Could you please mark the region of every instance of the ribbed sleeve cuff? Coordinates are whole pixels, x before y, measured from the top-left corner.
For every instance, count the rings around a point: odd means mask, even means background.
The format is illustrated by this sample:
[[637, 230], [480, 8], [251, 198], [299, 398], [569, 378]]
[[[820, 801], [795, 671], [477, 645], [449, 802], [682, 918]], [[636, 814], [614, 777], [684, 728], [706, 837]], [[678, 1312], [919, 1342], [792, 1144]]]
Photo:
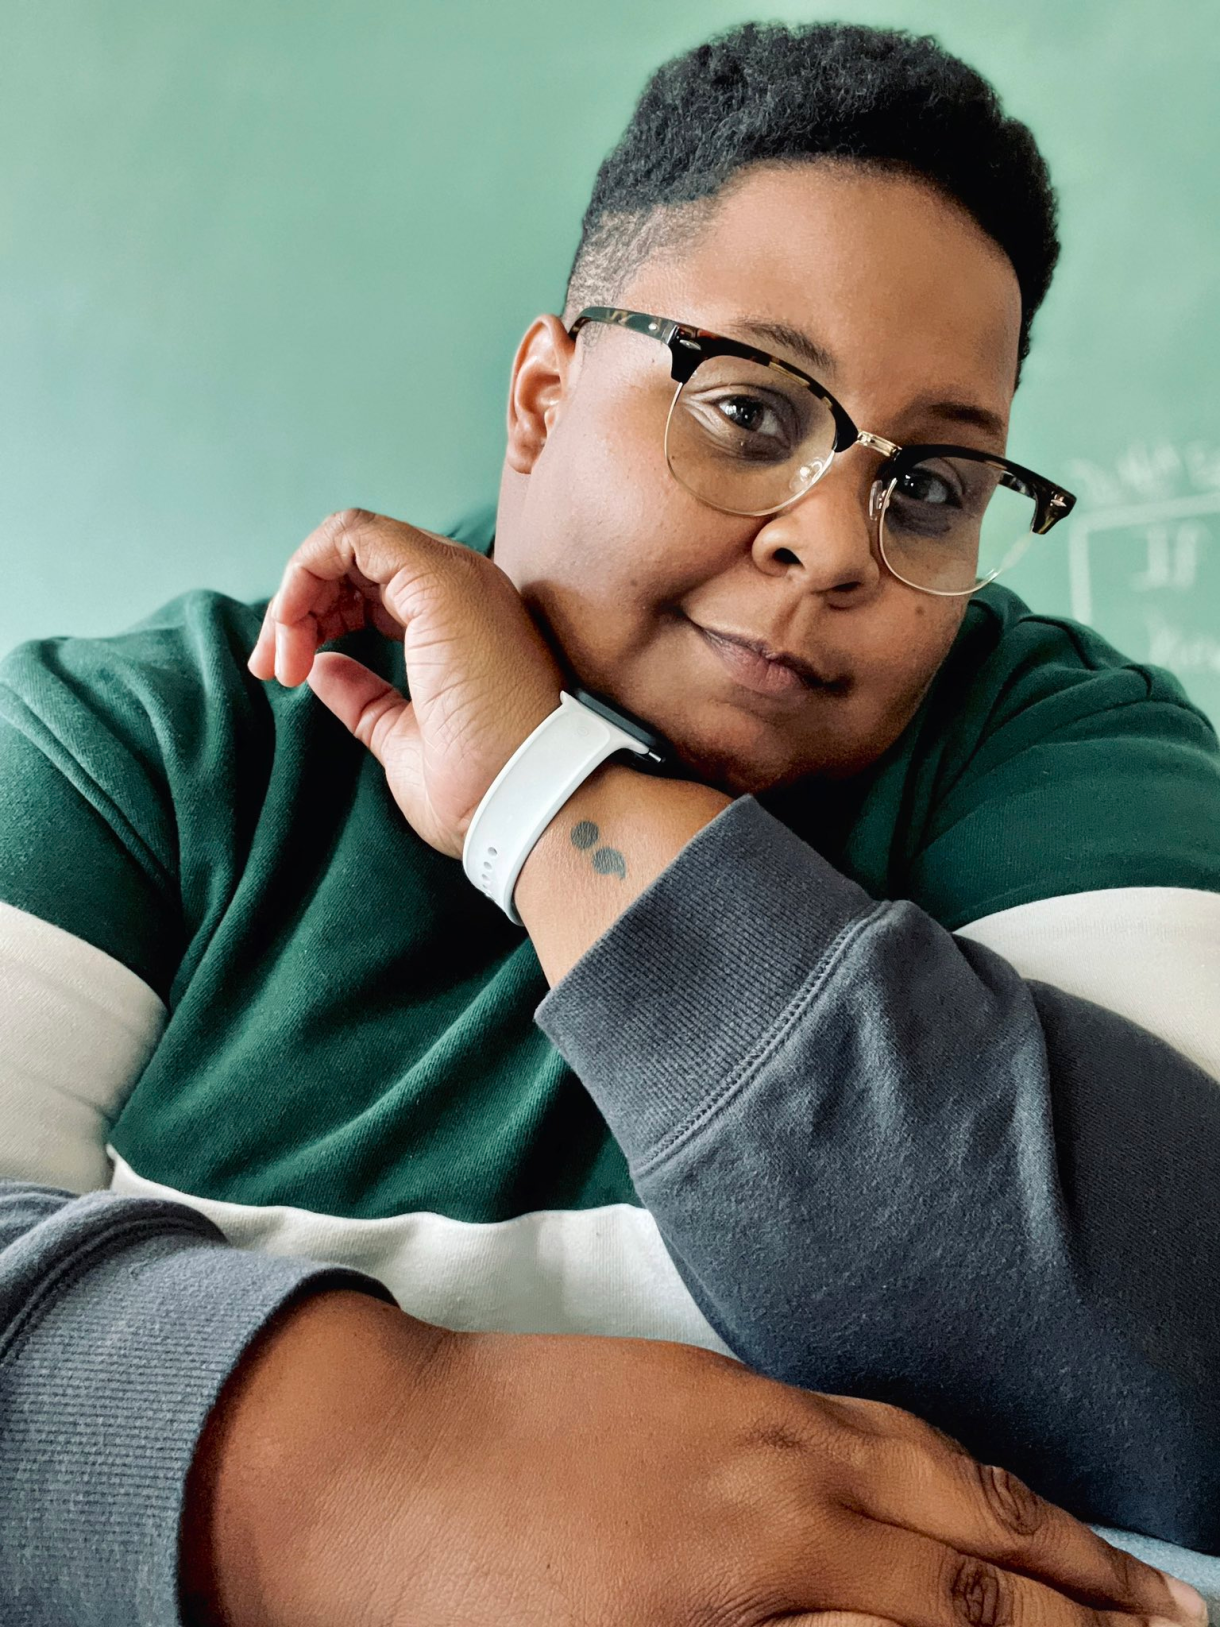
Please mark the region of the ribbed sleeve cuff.
[[781, 1039], [787, 1016], [812, 999], [861, 925], [885, 908], [747, 795], [736, 800], [700, 831], [542, 1001], [535, 1019], [592, 1094], [636, 1175], [643, 1172], [700, 1120], [716, 1111], [767, 1048]]
[[149, 1220], [130, 1219], [130, 1204], [126, 1220], [61, 1262], [54, 1285], [43, 1283], [38, 1305], [0, 1355], [0, 1614], [6, 1627], [161, 1627], [179, 1623], [178, 1556], [185, 1481], [203, 1427], [225, 1381], [254, 1336], [292, 1296], [323, 1287], [357, 1288], [389, 1299], [383, 1287], [358, 1273], [299, 1260], [244, 1252], [182, 1227], [168, 1229], [161, 1205]]

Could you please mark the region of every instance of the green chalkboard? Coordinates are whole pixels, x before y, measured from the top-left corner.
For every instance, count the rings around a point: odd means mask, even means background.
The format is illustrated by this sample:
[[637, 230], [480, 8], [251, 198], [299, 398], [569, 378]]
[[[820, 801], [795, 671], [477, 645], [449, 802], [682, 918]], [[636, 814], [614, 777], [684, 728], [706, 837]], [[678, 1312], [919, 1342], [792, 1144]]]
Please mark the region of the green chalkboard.
[[[717, 28], [760, 12], [726, 0], [621, 0], [613, 9], [579, 0], [300, 0], [193, 0], [167, 7], [134, 0], [5, 0], [0, 26], [0, 648], [31, 635], [115, 630], [188, 586], [212, 586], [247, 598], [271, 590], [285, 557], [327, 511], [359, 503], [437, 527], [498, 487], [506, 374], [519, 334], [537, 310], [556, 309], [592, 175], [652, 65]], [[842, 0], [830, 10], [770, 4], [762, 14], [796, 21], [828, 16], [928, 30], [980, 68], [1040, 139], [1061, 195], [1064, 252], [1014, 410], [1009, 452], [1079, 491], [1078, 510], [1010, 579], [1037, 606], [1090, 619], [1131, 655], [1170, 666], [1214, 718], [1220, 718], [1220, 198], [1220, 32], [1210, 0], [891, 0]]]

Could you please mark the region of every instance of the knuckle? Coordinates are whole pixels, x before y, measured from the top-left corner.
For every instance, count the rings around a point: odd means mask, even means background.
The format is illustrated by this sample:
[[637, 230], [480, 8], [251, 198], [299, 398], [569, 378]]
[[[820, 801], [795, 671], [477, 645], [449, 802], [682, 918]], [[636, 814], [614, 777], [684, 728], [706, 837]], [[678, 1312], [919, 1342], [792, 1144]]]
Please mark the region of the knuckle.
[[954, 1618], [975, 1627], [1009, 1627], [1014, 1619], [1014, 1602], [1009, 1578], [991, 1564], [974, 1556], [954, 1554], [950, 1557], [947, 1581], [947, 1591]]
[[738, 1383], [742, 1377], [746, 1382], [740, 1385], [737, 1437], [744, 1446], [764, 1445], [780, 1436], [796, 1438], [801, 1434], [792, 1410], [786, 1403], [786, 1397], [774, 1394], [771, 1380], [757, 1381], [757, 1376], [745, 1369], [744, 1373], [725, 1374], [729, 1382]]
[[895, 1474], [904, 1477], [909, 1474], [913, 1455], [913, 1444], [906, 1413], [888, 1404], [868, 1401], [846, 1408], [836, 1404], [830, 1414], [822, 1418], [822, 1452], [828, 1463], [837, 1464], [855, 1483], [866, 1484], [879, 1475]]
[[808, 1403], [811, 1409], [829, 1417], [842, 1428], [863, 1438], [889, 1436], [901, 1431], [903, 1422], [908, 1416], [899, 1408], [891, 1404], [860, 1397], [835, 1394], [810, 1393]]
[[883, 1435], [900, 1441], [927, 1445], [932, 1439], [949, 1440], [934, 1426], [902, 1406], [885, 1401], [860, 1399], [857, 1403], [860, 1426], [872, 1433]]
[[1116, 1586], [1126, 1597], [1135, 1600], [1144, 1596], [1147, 1590], [1148, 1572], [1145, 1566], [1129, 1552], [1120, 1548], [1106, 1545], [1109, 1549], [1109, 1557], [1115, 1578]]
[[744, 1442], [747, 1448], [759, 1448], [784, 1453], [804, 1453], [811, 1448], [807, 1438], [789, 1422], [780, 1418], [768, 1418], [759, 1421], [749, 1429]]
[[429, 557], [435, 568], [456, 576], [479, 576], [486, 570], [488, 563], [481, 555], [461, 545], [442, 541], [442, 544], [430, 550]]
[[975, 1463], [978, 1484], [987, 1507], [1006, 1532], [1023, 1537], [1032, 1537], [1042, 1529], [1048, 1518], [1048, 1507], [1024, 1482], [1008, 1471], [998, 1466]]
[[324, 524], [335, 533], [359, 529], [375, 519], [375, 514], [361, 508], [349, 507], [330, 514]]
[[961, 1442], [940, 1428], [923, 1420], [925, 1429], [928, 1433], [932, 1442], [951, 1456], [965, 1458], [974, 1461], [973, 1456]]

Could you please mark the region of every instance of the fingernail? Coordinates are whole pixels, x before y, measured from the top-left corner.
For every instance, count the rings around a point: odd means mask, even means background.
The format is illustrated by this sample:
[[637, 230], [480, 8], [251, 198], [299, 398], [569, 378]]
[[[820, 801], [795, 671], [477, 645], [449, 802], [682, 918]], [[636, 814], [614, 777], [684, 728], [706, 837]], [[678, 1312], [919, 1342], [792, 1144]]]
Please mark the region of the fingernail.
[[1208, 1621], [1208, 1607], [1202, 1596], [1190, 1585], [1168, 1573], [1162, 1572], [1165, 1582], [1175, 1602], [1184, 1613], [1204, 1627]]
[[287, 629], [277, 625], [275, 633], [275, 675], [280, 682], [284, 682], [281, 667], [286, 664], [287, 644]]

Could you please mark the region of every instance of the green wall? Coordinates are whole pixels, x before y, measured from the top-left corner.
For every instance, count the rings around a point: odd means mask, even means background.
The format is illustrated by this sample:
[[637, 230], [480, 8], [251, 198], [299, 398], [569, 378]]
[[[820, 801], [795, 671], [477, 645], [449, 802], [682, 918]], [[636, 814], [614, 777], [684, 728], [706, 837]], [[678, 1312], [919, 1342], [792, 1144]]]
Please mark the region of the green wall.
[[561, 0], [239, 0], [5, 0], [0, 20], [0, 649], [30, 635], [115, 631], [188, 586], [212, 586], [246, 598], [271, 591], [286, 556], [329, 510], [356, 503], [437, 527], [497, 489], [507, 368], [520, 333], [537, 310], [557, 308], [590, 180], [652, 65], [721, 26], [750, 16], [894, 23], [933, 33], [986, 74], [1039, 138], [1060, 192], [1064, 252], [1014, 410], [1010, 451], [1080, 492], [1078, 512], [1011, 581], [1040, 607], [1086, 615], [1131, 654], [1173, 667], [1199, 702], [1220, 719], [1220, 219], [1218, 204], [1220, 33], [1212, 0], [859, 0], [763, 8], [717, 0], [620, 0], [616, 7]]

